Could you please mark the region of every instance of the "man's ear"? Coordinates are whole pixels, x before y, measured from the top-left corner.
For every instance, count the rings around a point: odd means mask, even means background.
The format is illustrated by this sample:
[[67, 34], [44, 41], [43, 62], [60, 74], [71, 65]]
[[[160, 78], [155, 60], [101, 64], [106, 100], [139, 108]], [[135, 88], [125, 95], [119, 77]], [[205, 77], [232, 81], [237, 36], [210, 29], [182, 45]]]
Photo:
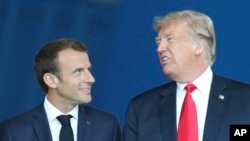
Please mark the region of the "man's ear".
[[204, 51], [205, 53], [205, 46], [206, 48], [205, 44], [205, 40], [204, 39], [200, 39], [196, 44], [195, 51], [195, 55], [201, 55]]
[[58, 78], [54, 75], [50, 73], [46, 73], [43, 75], [43, 79], [45, 83], [48, 87], [55, 88], [57, 87], [57, 83], [59, 82]]

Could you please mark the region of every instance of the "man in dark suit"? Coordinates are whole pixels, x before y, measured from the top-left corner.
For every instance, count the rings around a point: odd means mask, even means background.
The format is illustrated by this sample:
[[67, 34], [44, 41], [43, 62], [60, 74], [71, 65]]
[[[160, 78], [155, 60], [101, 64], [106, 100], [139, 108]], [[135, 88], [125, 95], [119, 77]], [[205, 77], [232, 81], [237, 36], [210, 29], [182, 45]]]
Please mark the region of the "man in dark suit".
[[[245, 83], [223, 77], [218, 75], [212, 71], [211, 67], [215, 59], [215, 34], [212, 20], [206, 15], [202, 13], [190, 10], [184, 10], [171, 13], [155, 19], [154, 27], [158, 32], [156, 39], [158, 56], [164, 73], [174, 81], [149, 90], [131, 99], [128, 105], [125, 117], [125, 122], [122, 140], [127, 141], [180, 141], [185, 136], [184, 141], [190, 141], [188, 138], [195, 136], [196, 139], [191, 139], [191, 141], [230, 141], [229, 129], [231, 124], [250, 124], [250, 85]], [[190, 114], [190, 117], [196, 117], [186, 119], [194, 122], [192, 129], [187, 129], [191, 126], [185, 126], [184, 135], [180, 133], [181, 128], [180, 121], [184, 105], [184, 100], [186, 96], [186, 92], [185, 88], [187, 84], [192, 84], [196, 88], [191, 94], [191, 98], [196, 108], [194, 108], [195, 114]], [[190, 121], [181, 123], [187, 124]], [[194, 127], [197, 133], [193, 132]]]
[[0, 123], [0, 141], [61, 141], [59, 138], [62, 125], [58, 117], [66, 114], [70, 121], [70, 138], [75, 141], [120, 141], [120, 128], [118, 120], [114, 115], [89, 107], [83, 104], [89, 103], [92, 99], [91, 94], [91, 87], [95, 80], [90, 71], [91, 65], [88, 56], [86, 46], [79, 42], [73, 39], [59, 39], [45, 44], [45, 45], [36, 56], [34, 65], [37, 78], [42, 89], [46, 94], [44, 102], [32, 110], [29, 111]]

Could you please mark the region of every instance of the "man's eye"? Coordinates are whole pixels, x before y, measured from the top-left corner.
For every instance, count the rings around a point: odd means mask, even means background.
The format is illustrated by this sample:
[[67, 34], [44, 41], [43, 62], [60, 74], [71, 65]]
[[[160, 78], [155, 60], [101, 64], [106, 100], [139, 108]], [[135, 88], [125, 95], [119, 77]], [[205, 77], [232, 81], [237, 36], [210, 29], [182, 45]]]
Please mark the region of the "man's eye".
[[83, 70], [76, 70], [75, 73], [76, 75], [80, 75], [82, 71]]
[[166, 39], [168, 40], [166, 41], [170, 41], [174, 39], [170, 37]]
[[160, 38], [156, 38], [155, 40], [156, 44], [159, 44], [161, 40]]

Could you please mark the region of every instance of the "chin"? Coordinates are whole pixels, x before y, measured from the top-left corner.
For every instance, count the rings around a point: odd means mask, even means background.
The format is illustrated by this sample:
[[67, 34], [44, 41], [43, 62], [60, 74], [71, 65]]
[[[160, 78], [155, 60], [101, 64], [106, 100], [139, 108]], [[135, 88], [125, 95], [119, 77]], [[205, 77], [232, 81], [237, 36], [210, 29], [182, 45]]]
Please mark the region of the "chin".
[[85, 99], [83, 102], [87, 104], [91, 102], [92, 100], [92, 98], [88, 98], [90, 99]]
[[168, 69], [164, 69], [163, 67], [163, 73], [166, 75], [170, 75], [171, 73]]
[[92, 97], [91, 96], [89, 97], [85, 97], [78, 100], [79, 102], [79, 104], [87, 104], [91, 102], [92, 101]]
[[175, 80], [176, 73], [175, 75], [175, 73], [168, 70], [169, 71], [163, 70], [164, 74], [169, 78], [173, 80]]

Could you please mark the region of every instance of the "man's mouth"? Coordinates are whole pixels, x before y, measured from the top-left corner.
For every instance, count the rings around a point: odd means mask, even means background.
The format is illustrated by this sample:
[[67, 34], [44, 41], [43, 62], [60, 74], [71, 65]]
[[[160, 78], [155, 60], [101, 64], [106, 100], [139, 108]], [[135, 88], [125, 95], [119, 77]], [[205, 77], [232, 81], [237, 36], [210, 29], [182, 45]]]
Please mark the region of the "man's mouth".
[[82, 88], [80, 89], [82, 92], [89, 93], [91, 92], [91, 88]]
[[165, 56], [161, 57], [161, 62], [165, 62], [170, 59], [168, 58], [170, 57]]

